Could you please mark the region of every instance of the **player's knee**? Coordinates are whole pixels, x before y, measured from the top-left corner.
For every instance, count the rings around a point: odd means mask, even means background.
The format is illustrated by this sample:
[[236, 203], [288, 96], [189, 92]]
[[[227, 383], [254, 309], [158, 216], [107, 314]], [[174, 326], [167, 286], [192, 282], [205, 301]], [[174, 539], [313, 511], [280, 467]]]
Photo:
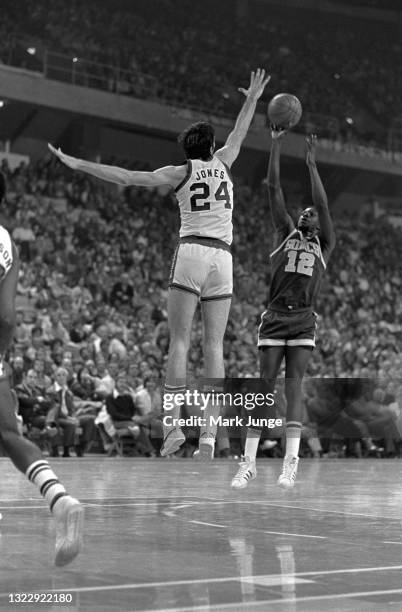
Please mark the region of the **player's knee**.
[[185, 336], [177, 336], [170, 339], [169, 352], [173, 354], [187, 354], [190, 344], [190, 338]]
[[219, 355], [223, 353], [223, 342], [221, 338], [210, 337], [205, 338], [203, 343], [204, 355], [212, 354], [216, 355], [217, 354]]

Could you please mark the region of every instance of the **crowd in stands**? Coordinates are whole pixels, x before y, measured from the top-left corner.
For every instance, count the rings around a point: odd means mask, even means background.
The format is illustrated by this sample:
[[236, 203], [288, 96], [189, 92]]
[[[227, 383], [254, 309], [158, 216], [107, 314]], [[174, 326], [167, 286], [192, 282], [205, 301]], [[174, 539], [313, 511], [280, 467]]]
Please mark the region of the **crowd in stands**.
[[[226, 0], [215, 3], [211, 0], [200, 3], [181, 0], [180, 7], [172, 0], [130, 2], [122, 0], [100, 3], [95, 0], [64, 2], [60, 0], [27, 0], [25, 12], [13, 0], [4, 0], [2, 13], [3, 23], [0, 40], [0, 59], [6, 63], [13, 61], [13, 41], [22, 36], [36, 45], [38, 68], [45, 48], [65, 54], [76, 62], [69, 65], [81, 84], [90, 83], [89, 73], [96, 73], [99, 84], [103, 78], [103, 87], [125, 94], [156, 99], [216, 114], [233, 115], [238, 109], [241, 97], [236, 87], [245, 86], [250, 70], [258, 66], [265, 67], [272, 75], [272, 87], [268, 87], [260, 109], [265, 112], [267, 98], [280, 91], [289, 91], [299, 97], [305, 110], [334, 117], [339, 135], [343, 138], [373, 143], [382, 137], [385, 144], [387, 129], [400, 112], [402, 97], [399, 70], [402, 63], [402, 47], [396, 22], [392, 24], [349, 19], [332, 12], [312, 12], [249, 2], [248, 14], [239, 16], [234, 2]], [[19, 55], [14, 44], [19, 63], [28, 67], [36, 59], [27, 54]], [[112, 71], [104, 67], [86, 64], [87, 59], [113, 67]], [[132, 71], [130, 75], [120, 70]]]
[[[7, 227], [18, 245], [22, 260], [17, 293], [17, 317], [14, 343], [7, 358], [26, 433], [45, 441], [52, 455], [62, 450], [67, 457], [72, 446], [80, 456], [101, 435], [106, 451], [119, 439], [119, 430], [136, 440], [137, 451], [148, 456], [157, 453], [160, 440], [161, 389], [169, 343], [166, 308], [167, 282], [179, 225], [178, 210], [171, 192], [133, 188], [121, 189], [67, 169], [54, 159], [47, 158], [11, 171], [5, 160], [1, 168], [7, 177], [8, 195], [1, 211], [1, 223]], [[390, 225], [385, 218], [373, 219], [369, 211], [357, 221], [350, 216], [336, 218], [337, 246], [327, 271], [317, 309], [319, 313], [319, 335], [307, 375], [318, 380], [306, 403], [306, 423], [313, 423], [324, 429], [335, 424], [317, 418], [318, 406], [325, 412], [330, 406], [318, 385], [327, 379], [369, 379], [375, 382], [363, 401], [371, 402], [370, 414], [376, 425], [366, 423], [363, 439], [378, 439], [380, 417], [394, 423], [390, 440], [396, 440], [402, 406], [402, 384], [398, 384], [402, 363], [402, 315], [400, 262], [402, 258], [401, 230]], [[266, 188], [253, 189], [240, 181], [235, 192], [234, 231], [234, 298], [225, 339], [224, 351], [227, 377], [258, 377], [257, 330], [261, 314], [266, 306], [270, 276], [268, 258], [274, 240], [272, 224], [267, 211]], [[189, 356], [189, 380], [202, 375], [201, 322], [197, 313]], [[337, 414], [347, 409], [353, 422], [363, 418], [362, 398], [356, 393], [347, 406], [343, 402]], [[288, 203], [294, 213], [301, 204], [295, 200]], [[340, 395], [335, 389], [332, 394], [335, 399]]]

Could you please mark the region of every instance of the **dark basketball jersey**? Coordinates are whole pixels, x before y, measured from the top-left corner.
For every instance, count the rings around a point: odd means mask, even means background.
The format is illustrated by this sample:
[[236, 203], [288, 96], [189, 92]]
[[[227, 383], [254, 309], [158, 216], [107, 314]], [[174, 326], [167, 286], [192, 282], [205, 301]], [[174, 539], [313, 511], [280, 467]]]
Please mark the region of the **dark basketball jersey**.
[[299, 230], [294, 229], [270, 256], [271, 260], [271, 281], [269, 295], [269, 302], [270, 306], [301, 308], [312, 307], [318, 293], [322, 277], [327, 267], [323, 257], [320, 241], [317, 236], [311, 239], [305, 238]]

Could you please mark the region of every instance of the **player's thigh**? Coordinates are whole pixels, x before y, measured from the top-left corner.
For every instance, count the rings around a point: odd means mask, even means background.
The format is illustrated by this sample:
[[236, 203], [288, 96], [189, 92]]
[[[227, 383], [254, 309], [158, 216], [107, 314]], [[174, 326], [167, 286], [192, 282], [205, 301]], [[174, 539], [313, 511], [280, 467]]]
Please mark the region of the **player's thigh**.
[[201, 288], [201, 302], [219, 301], [225, 299], [231, 299], [233, 291], [233, 263], [231, 254], [228, 250], [213, 248], [209, 248], [205, 253], [205, 263], [209, 263], [208, 273]]
[[286, 346], [286, 352], [285, 356], [286, 366], [286, 379], [301, 379], [304, 375], [313, 351], [313, 346]]
[[171, 286], [169, 290], [168, 297], [168, 324], [172, 342], [177, 339], [189, 340], [195, 311], [198, 303], [198, 296], [191, 292]]
[[275, 380], [277, 376], [285, 353], [286, 346], [263, 346], [259, 348], [260, 377], [266, 380]]
[[222, 344], [227, 324], [231, 305], [231, 297], [227, 298], [221, 298], [201, 300], [201, 310], [203, 326], [203, 335], [204, 343], [211, 343]]
[[201, 295], [201, 289], [204, 284], [209, 272], [210, 264], [208, 257], [210, 249], [209, 247], [196, 243], [180, 243], [177, 248], [174, 255], [169, 278], [169, 288], [181, 290], [192, 293], [199, 298]]

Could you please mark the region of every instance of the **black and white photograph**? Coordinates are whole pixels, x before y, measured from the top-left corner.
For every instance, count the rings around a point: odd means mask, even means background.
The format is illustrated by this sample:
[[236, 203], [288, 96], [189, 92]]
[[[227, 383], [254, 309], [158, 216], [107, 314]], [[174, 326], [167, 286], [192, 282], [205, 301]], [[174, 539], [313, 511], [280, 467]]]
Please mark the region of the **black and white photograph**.
[[402, 611], [402, 0], [1, 0], [0, 33], [0, 610], [39, 612], [353, 612]]

